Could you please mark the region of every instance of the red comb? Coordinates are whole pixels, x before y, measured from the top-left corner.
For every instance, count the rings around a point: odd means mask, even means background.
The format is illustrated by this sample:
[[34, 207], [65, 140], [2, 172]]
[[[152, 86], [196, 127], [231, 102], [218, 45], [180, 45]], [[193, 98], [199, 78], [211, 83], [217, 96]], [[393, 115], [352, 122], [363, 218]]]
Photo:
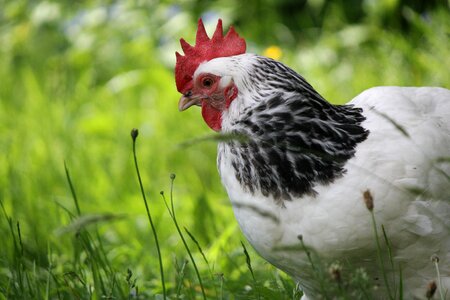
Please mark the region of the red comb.
[[201, 19], [199, 19], [195, 45], [194, 47], [188, 44], [184, 39], [180, 39], [181, 46], [185, 55], [184, 56], [176, 52], [176, 58], [175, 75], [177, 90], [181, 93], [185, 93], [191, 89], [193, 84], [192, 79], [195, 71], [201, 63], [219, 57], [226, 57], [245, 53], [246, 47], [245, 40], [236, 33], [233, 27], [231, 27], [226, 35], [223, 35], [222, 20], [219, 18], [217, 26], [212, 38], [209, 38], [207, 34], [203, 23]]

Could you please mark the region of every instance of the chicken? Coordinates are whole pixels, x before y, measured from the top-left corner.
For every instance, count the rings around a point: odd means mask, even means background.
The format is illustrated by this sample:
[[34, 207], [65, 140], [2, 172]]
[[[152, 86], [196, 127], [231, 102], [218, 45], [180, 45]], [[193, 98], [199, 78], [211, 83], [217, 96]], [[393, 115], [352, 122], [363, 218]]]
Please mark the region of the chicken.
[[[249, 242], [262, 257], [294, 278], [304, 292], [304, 299], [315, 299], [323, 296], [323, 289], [320, 285], [312, 260], [317, 258], [322, 265], [328, 266], [337, 261], [342, 265], [341, 274], [363, 267], [372, 285], [378, 287], [373, 293], [373, 298], [387, 298], [388, 288], [399, 287], [399, 268], [401, 268], [404, 299], [425, 299], [427, 284], [436, 283], [440, 293], [450, 293], [450, 91], [444, 88], [430, 87], [377, 87], [366, 90], [345, 105], [331, 105], [301, 76], [285, 65], [269, 58], [247, 53], [245, 41], [231, 28], [224, 37], [221, 19], [211, 39], [206, 33], [203, 23], [199, 20], [195, 47], [180, 39], [184, 55], [177, 53], [175, 72], [177, 89], [182, 95], [178, 105], [181, 112], [194, 105], [200, 106], [204, 121], [212, 129], [230, 137], [219, 143], [217, 162], [222, 182], [230, 198], [237, 221]], [[384, 275], [380, 268], [372, 219], [364, 198], [373, 202], [373, 210], [380, 239], [380, 253], [387, 251], [381, 232], [381, 224], [385, 229], [394, 263], [390, 264], [388, 255], [382, 255]], [[432, 256], [439, 261], [440, 278], [437, 278]]]

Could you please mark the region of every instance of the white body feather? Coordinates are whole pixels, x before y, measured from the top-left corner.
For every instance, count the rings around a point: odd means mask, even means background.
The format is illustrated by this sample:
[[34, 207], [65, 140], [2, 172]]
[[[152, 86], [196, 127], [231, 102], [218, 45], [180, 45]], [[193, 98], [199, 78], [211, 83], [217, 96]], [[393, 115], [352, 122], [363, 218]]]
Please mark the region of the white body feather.
[[[450, 293], [450, 91], [442, 88], [430, 88], [379, 87], [366, 90], [349, 103], [362, 109], [365, 120], [360, 125], [369, 131], [367, 139], [357, 145], [355, 155], [345, 163], [346, 174], [327, 185], [315, 184], [314, 189], [318, 194], [285, 201], [282, 205], [270, 196], [265, 196], [257, 190], [251, 194], [237, 179], [232, 165], [230, 149], [220, 143], [218, 165], [222, 180], [233, 206], [234, 212], [244, 234], [260, 255], [295, 278], [309, 298], [314, 299], [317, 286], [308, 259], [300, 245], [298, 235], [302, 236], [305, 245], [313, 248], [326, 264], [342, 259], [356, 267], [364, 267], [376, 283], [383, 284], [377, 261], [374, 233], [370, 213], [363, 201], [363, 191], [370, 190], [374, 200], [374, 212], [378, 227], [384, 226], [391, 244], [396, 268], [401, 264], [404, 299], [424, 299], [428, 282], [436, 280], [436, 270], [430, 256], [438, 255], [443, 293]], [[257, 57], [247, 53], [239, 56], [214, 59], [199, 66], [194, 76], [203, 73], [211, 73], [222, 77], [229, 82], [231, 77], [240, 91], [238, 97], [222, 115], [222, 131], [231, 131], [233, 122], [241, 117], [244, 109], [256, 105], [252, 96], [257, 88], [270, 95], [274, 89], [261, 84], [258, 88], [247, 84]], [[393, 276], [388, 261], [385, 261], [389, 278]], [[386, 295], [386, 291], [381, 288], [378, 295]], [[377, 229], [382, 240], [381, 229]], [[290, 92], [283, 92], [287, 97]]]
[[[222, 159], [219, 167], [223, 183], [233, 204], [235, 215], [247, 239], [263, 257], [298, 280], [307, 294], [311, 274], [305, 271], [309, 263], [303, 252], [276, 250], [285, 246], [299, 245], [298, 235], [302, 235], [305, 244], [315, 249], [319, 255], [332, 261], [347, 258], [354, 260], [356, 265], [365, 267], [370, 271], [378, 266], [374, 255], [375, 243], [370, 214], [363, 201], [363, 191], [370, 190], [374, 199], [374, 211], [378, 225], [383, 224], [393, 246], [394, 260], [402, 265], [405, 299], [424, 298], [427, 284], [436, 277], [435, 267], [430, 258], [434, 253], [439, 257], [444, 290], [450, 290], [450, 181], [442, 172], [450, 175], [450, 163], [437, 163], [438, 158], [450, 158], [450, 91], [439, 88], [418, 88], [378, 87], [365, 91], [350, 102], [356, 106], [363, 108], [366, 119], [362, 125], [370, 131], [369, 138], [357, 146], [356, 155], [344, 165], [348, 172], [330, 185], [316, 185], [317, 197], [308, 196], [285, 202], [285, 207], [278, 205], [274, 200], [257, 193], [253, 194], [246, 192], [236, 178], [232, 167], [227, 159]], [[427, 191], [422, 195], [418, 195], [410, 190]], [[396, 127], [401, 126], [409, 136]]]

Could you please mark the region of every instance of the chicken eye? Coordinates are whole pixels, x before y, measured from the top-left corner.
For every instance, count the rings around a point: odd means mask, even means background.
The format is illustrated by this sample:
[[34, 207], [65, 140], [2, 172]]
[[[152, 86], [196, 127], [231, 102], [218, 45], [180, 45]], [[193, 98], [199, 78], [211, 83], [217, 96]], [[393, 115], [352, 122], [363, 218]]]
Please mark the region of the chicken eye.
[[213, 79], [209, 77], [204, 77], [206, 78], [202, 79], [202, 85], [206, 88], [211, 88], [214, 82], [214, 80]]

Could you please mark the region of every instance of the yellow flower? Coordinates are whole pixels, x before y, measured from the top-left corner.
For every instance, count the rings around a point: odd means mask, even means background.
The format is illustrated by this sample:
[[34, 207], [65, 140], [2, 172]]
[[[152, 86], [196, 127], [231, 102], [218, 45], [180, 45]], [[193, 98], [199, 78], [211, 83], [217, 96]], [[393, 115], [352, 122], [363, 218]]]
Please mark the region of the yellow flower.
[[272, 45], [273, 46], [270, 46], [264, 50], [263, 55], [270, 58], [277, 60], [281, 58], [282, 54], [282, 51], [280, 47]]

